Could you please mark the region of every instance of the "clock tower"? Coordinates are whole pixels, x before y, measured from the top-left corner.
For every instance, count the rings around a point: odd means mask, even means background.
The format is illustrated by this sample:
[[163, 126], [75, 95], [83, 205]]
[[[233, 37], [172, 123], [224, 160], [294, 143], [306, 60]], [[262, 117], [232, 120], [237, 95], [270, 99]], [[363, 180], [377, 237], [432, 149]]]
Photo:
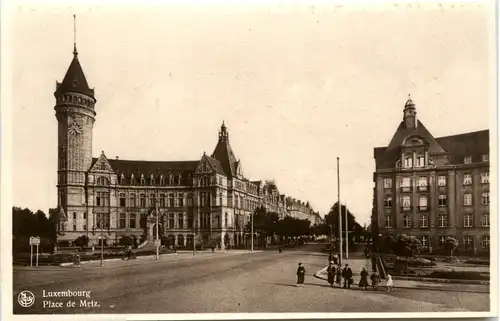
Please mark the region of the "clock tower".
[[56, 99], [55, 111], [58, 124], [58, 173], [57, 178], [58, 204], [64, 215], [61, 215], [58, 229], [59, 235], [68, 234], [68, 240], [73, 240], [77, 237], [86, 233], [88, 229], [87, 219], [86, 174], [90, 168], [92, 160], [92, 134], [96, 113], [94, 108], [96, 101], [94, 94], [94, 90], [89, 87], [78, 58], [78, 54], [75, 42], [73, 54], [73, 58], [64, 78], [61, 83], [57, 82], [54, 95]]

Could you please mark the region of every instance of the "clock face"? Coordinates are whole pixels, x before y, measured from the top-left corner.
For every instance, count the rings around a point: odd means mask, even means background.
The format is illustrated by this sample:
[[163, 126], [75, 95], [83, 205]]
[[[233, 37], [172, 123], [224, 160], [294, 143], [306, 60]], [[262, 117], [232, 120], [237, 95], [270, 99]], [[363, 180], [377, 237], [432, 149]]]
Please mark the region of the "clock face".
[[69, 133], [73, 135], [81, 134], [83, 129], [83, 126], [73, 118], [71, 117], [69, 117], [68, 121], [69, 127], [68, 125]]

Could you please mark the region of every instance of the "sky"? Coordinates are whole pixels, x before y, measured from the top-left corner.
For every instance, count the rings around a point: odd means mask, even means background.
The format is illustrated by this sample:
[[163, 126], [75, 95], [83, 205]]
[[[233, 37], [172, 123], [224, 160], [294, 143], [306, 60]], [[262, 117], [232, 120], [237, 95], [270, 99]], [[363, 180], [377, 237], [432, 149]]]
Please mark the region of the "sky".
[[491, 128], [494, 69], [493, 9], [487, 3], [396, 5], [349, 6], [322, 2], [317, 4], [277, 4], [145, 5], [91, 4], [86, 7], [25, 3], [11, 9], [8, 26], [12, 77], [12, 156], [13, 205], [45, 210], [56, 206], [57, 134], [53, 92], [57, 81], [62, 80], [72, 58], [73, 36], [73, 14], [77, 15], [77, 44], [80, 62], [97, 99], [93, 144], [94, 158], [104, 151], [108, 158], [148, 160], [195, 160], [213, 152], [222, 120], [227, 125], [233, 150], [242, 163], [244, 175], [253, 180], [274, 179], [281, 193], [310, 202], [323, 216], [337, 200], [337, 156], [340, 160], [340, 201], [346, 204], [361, 224], [369, 223], [372, 203], [374, 161], [372, 148], [387, 145], [402, 119], [402, 111], [409, 94], [415, 102], [419, 118], [435, 137]]

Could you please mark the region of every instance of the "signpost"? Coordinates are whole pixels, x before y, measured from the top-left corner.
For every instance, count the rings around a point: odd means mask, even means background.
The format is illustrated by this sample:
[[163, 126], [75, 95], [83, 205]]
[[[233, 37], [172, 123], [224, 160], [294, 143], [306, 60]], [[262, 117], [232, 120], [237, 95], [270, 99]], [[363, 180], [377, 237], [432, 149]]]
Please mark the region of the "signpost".
[[30, 266], [33, 266], [33, 246], [36, 246], [36, 265], [38, 268], [39, 249], [40, 241], [40, 237], [34, 237], [32, 235], [29, 239], [30, 249]]

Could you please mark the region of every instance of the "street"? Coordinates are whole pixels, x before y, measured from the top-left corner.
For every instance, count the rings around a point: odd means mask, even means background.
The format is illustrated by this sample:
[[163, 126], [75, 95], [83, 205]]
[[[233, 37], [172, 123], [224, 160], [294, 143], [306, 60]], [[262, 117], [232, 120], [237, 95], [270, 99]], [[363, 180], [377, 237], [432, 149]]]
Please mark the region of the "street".
[[[194, 259], [190, 253], [182, 253], [177, 256], [169, 255], [168, 259], [154, 260], [110, 261], [100, 268], [98, 263], [82, 264], [82, 268], [40, 267], [38, 271], [32, 269], [14, 268], [14, 313], [22, 314], [47, 313], [224, 313], [259, 312], [414, 312], [463, 311], [489, 311], [489, 293], [482, 293], [413, 289], [398, 289], [394, 292], [363, 292], [356, 287], [350, 290], [330, 288], [325, 281], [315, 278], [314, 273], [326, 266], [327, 255], [320, 252], [321, 245], [309, 244], [295, 249], [286, 249], [280, 254], [275, 251], [265, 251], [253, 253], [223, 252], [199, 254]], [[42, 298], [43, 294], [66, 290], [77, 291], [91, 291], [90, 298], [78, 297], [62, 297]], [[21, 290], [29, 290], [35, 295], [36, 301], [32, 307], [24, 308], [19, 305], [17, 296]], [[305, 287], [295, 287], [295, 272], [299, 261], [306, 267]], [[76, 301], [76, 307], [66, 307], [68, 299]], [[51, 308], [51, 304], [43, 301], [51, 301], [56, 307], [62, 303], [62, 307]], [[360, 271], [353, 271], [357, 277]]]

